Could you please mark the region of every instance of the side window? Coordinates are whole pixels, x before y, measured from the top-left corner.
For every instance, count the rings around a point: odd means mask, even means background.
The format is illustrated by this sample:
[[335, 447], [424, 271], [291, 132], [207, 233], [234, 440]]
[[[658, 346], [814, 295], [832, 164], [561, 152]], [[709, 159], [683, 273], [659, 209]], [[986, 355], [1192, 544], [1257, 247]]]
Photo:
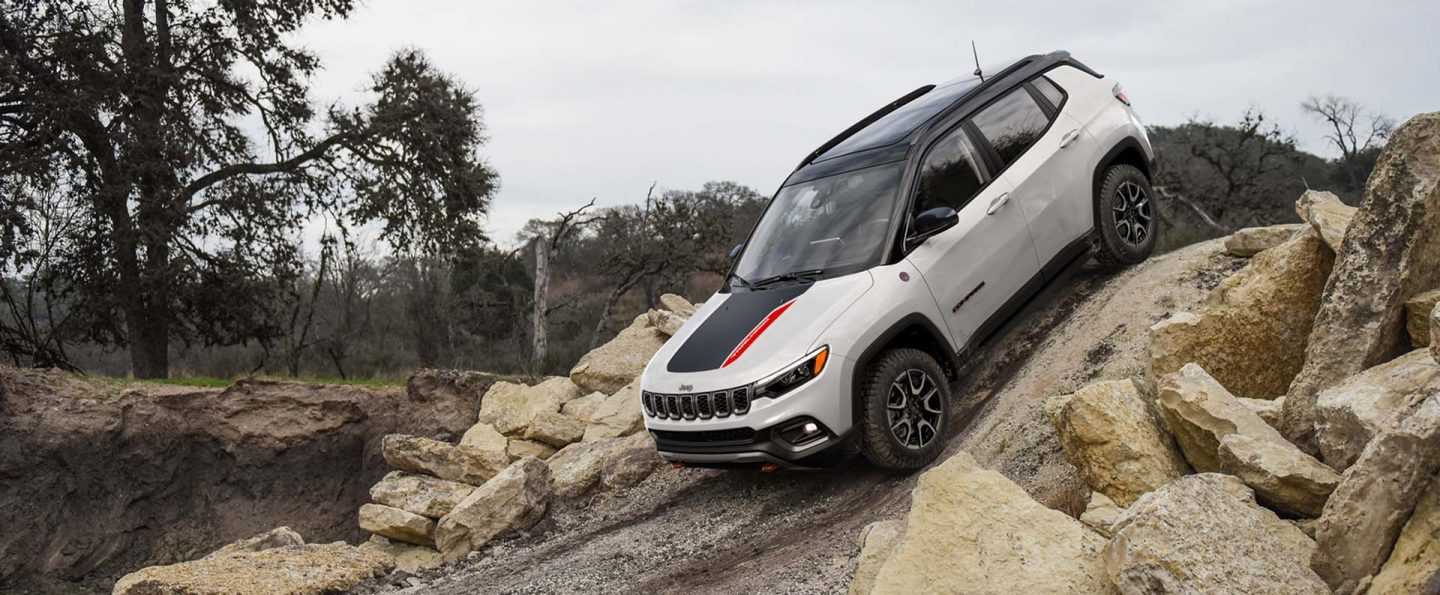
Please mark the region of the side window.
[[1049, 102], [1051, 106], [1059, 109], [1064, 101], [1065, 96], [1062, 90], [1054, 83], [1045, 76], [1041, 76], [1030, 82]]
[[959, 211], [970, 201], [985, 183], [985, 173], [978, 154], [962, 127], [957, 127], [934, 145], [926, 155], [919, 173], [916, 195], [911, 216], [932, 208], [947, 206]]
[[998, 153], [1003, 165], [1008, 166], [1037, 141], [1050, 122], [1032, 96], [1022, 87], [1012, 91], [974, 116], [973, 122]]

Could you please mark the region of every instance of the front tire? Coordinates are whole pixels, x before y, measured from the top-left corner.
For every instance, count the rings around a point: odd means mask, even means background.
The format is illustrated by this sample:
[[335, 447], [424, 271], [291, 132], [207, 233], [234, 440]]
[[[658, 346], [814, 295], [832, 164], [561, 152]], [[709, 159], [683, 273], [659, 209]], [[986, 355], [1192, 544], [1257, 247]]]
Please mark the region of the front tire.
[[1092, 239], [1096, 261], [1107, 267], [1118, 267], [1141, 263], [1151, 255], [1156, 245], [1158, 222], [1153, 190], [1147, 177], [1136, 167], [1124, 164], [1110, 166], [1104, 173], [1098, 194], [1095, 198], [1095, 228]]
[[934, 461], [944, 448], [950, 423], [950, 388], [940, 365], [926, 352], [908, 347], [884, 351], [868, 368], [862, 390], [862, 418], [860, 424], [864, 455], [872, 464], [889, 471], [908, 472], [922, 468]]

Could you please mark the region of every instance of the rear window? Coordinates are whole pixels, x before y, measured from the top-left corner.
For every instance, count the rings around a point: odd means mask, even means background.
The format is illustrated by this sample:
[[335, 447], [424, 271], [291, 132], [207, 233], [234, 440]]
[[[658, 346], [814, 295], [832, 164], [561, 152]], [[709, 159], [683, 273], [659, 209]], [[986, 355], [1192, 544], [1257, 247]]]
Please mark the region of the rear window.
[[820, 161], [878, 147], [887, 146], [903, 139], [922, 124], [978, 85], [979, 79], [967, 79], [936, 88], [887, 114], [830, 149], [815, 160]]
[[973, 117], [974, 124], [995, 149], [1004, 165], [1008, 166], [1036, 142], [1049, 124], [1049, 120], [1031, 95], [1022, 87], [1014, 90], [985, 108]]

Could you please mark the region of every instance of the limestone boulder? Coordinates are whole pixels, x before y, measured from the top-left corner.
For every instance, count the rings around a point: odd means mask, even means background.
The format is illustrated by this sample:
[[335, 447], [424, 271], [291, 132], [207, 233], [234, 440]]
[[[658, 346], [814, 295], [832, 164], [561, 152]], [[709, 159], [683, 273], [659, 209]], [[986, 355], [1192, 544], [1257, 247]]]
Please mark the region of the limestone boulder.
[[1282, 397], [1272, 400], [1237, 397], [1240, 403], [1255, 413], [1270, 426], [1279, 429], [1280, 425], [1280, 414], [1283, 404], [1284, 398]]
[[1086, 508], [1079, 518], [1081, 522], [1107, 538], [1111, 537], [1113, 527], [1125, 510], [1100, 492], [1092, 492]]
[[504, 455], [461, 445], [455, 445], [426, 438], [400, 434], [390, 434], [382, 439], [382, 454], [387, 464], [393, 469], [430, 475], [443, 479], [477, 485], [482, 484], [510, 463]]
[[522, 436], [536, 416], [547, 413], [558, 413], [564, 404], [583, 395], [581, 389], [567, 378], [555, 376], [534, 386], [527, 386], [502, 382], [496, 383], [484, 397], [478, 417], [478, 422], [489, 424], [502, 434], [509, 436]]
[[373, 502], [437, 520], [448, 513], [475, 489], [475, 485], [441, 479], [424, 475], [393, 471], [371, 488], [370, 495]]
[[205, 557], [214, 557], [261, 551], [281, 547], [305, 545], [302, 536], [288, 527], [282, 526], [252, 537], [236, 541], [222, 547]]
[[1241, 434], [1283, 446], [1289, 446], [1284, 437], [1236, 398], [1198, 365], [1188, 364], [1177, 372], [1166, 376], [1161, 383], [1157, 401], [1161, 413], [1186, 459], [1195, 470], [1203, 472], [1221, 471], [1219, 452], [1220, 440], [1231, 434]]
[[1229, 254], [1242, 257], [1251, 257], [1258, 253], [1282, 244], [1296, 233], [1308, 226], [1304, 222], [1300, 224], [1284, 224], [1260, 227], [1244, 228], [1233, 233], [1224, 240], [1224, 249]]
[[608, 489], [629, 487], [639, 483], [666, 465], [665, 460], [658, 454], [654, 440], [648, 431], [609, 441], [609, 450], [604, 456], [604, 463], [601, 474], [601, 485]]
[[372, 535], [369, 540], [358, 546], [360, 550], [376, 552], [385, 555], [392, 560], [395, 570], [413, 574], [440, 567], [444, 563], [443, 556], [434, 548], [392, 541], [379, 535]]
[[1316, 401], [1315, 417], [1315, 442], [1323, 461], [1336, 469], [1343, 470], [1353, 464], [1367, 444], [1381, 431], [1391, 429], [1416, 409], [1426, 398], [1427, 393], [1440, 393], [1440, 365], [1423, 348], [1355, 375], [1320, 393]]
[[560, 413], [573, 418], [581, 420], [590, 420], [595, 410], [610, 396], [601, 392], [593, 392], [582, 397], [573, 400], [564, 404], [561, 409]]
[[1123, 513], [1113, 528], [1114, 534], [1104, 551], [1105, 568], [1121, 594], [1181, 593], [1330, 593], [1327, 587], [1308, 566], [1315, 546], [1299, 529], [1256, 504], [1250, 490], [1235, 477], [1208, 473], [1188, 476], [1144, 496]]
[[535, 458], [527, 458], [517, 461], [473, 492], [446, 516], [441, 519], [435, 532], [436, 545], [447, 561], [461, 558], [470, 552], [481, 548], [494, 538], [512, 531], [528, 529], [544, 516], [551, 498], [550, 472], [545, 462]]
[[359, 523], [361, 530], [393, 540], [418, 545], [431, 546], [435, 544], [436, 521], [425, 517], [396, 508], [367, 502], [359, 510]]
[[1409, 519], [1402, 529], [1389, 557], [1371, 583], [1369, 594], [1433, 593], [1440, 592], [1440, 479], [1434, 479], [1416, 505]]
[[1152, 383], [1190, 363], [1198, 363], [1231, 392], [1249, 398], [1274, 398], [1285, 394], [1291, 381], [1302, 366], [1307, 342], [1335, 255], [1313, 230], [1302, 230], [1284, 243], [1255, 255], [1248, 265], [1221, 283], [1207, 298], [1196, 313], [1180, 313], [1151, 327], [1148, 334], [1148, 377]]
[[644, 429], [638, 380], [623, 387], [600, 404], [591, 415], [589, 426], [585, 429], [583, 441], [590, 442], [631, 435]]
[[1338, 252], [1342, 245], [1346, 230], [1355, 214], [1357, 209], [1342, 202], [1339, 197], [1330, 192], [1307, 190], [1297, 202], [1296, 206], [1297, 214], [1312, 226], [1332, 250]]
[[584, 355], [571, 370], [570, 378], [586, 392], [597, 391], [612, 394], [636, 380], [650, 359], [663, 345], [668, 336], [648, 324], [648, 317], [643, 315], [635, 323], [620, 332], [616, 338]]
[[1111, 591], [1099, 554], [1106, 540], [1069, 516], [1036, 503], [1022, 488], [997, 472], [982, 469], [968, 453], [961, 452], [920, 476], [913, 493], [904, 533], [877, 574], [872, 594], [903, 594], [949, 592], [977, 589], [992, 593], [1101, 593]]
[[583, 437], [586, 430], [586, 425], [584, 421], [567, 416], [557, 412], [543, 412], [536, 415], [531, 421], [523, 435], [524, 439], [541, 442], [557, 448], [563, 447], [571, 443], [579, 441]]
[[1350, 376], [1403, 353], [1406, 344], [1403, 299], [1440, 286], [1440, 216], [1440, 130], [1440, 112], [1415, 116], [1396, 129], [1379, 157], [1366, 186], [1363, 199], [1347, 231], [1310, 334], [1302, 368], [1288, 390], [1282, 414], [1286, 435], [1309, 452], [1318, 452], [1314, 440], [1315, 404], [1319, 392]]
[[614, 439], [606, 441], [594, 441], [574, 443], [555, 453], [547, 462], [551, 470], [552, 480], [552, 489], [556, 497], [568, 499], [582, 495], [598, 485], [604, 470], [607, 457]]
[[1414, 296], [1405, 302], [1406, 317], [1406, 326], [1412, 348], [1428, 347], [1431, 343], [1431, 330], [1430, 325], [1431, 315], [1440, 303], [1440, 288]]
[[503, 452], [508, 439], [491, 425], [486, 423], [476, 423], [464, 433], [460, 441], [460, 445], [486, 451]]
[[1430, 353], [1433, 359], [1440, 364], [1440, 303], [1436, 307], [1432, 312], [1430, 316], [1430, 323], [1431, 341], [1429, 347]]
[[1088, 486], [1123, 507], [1132, 503], [1140, 496], [1187, 474], [1189, 468], [1162, 420], [1138, 385], [1129, 379], [1120, 381], [1107, 381], [1086, 386], [1072, 395], [1057, 397], [1046, 405], [1066, 458], [1077, 470]]
[[677, 334], [688, 318], [682, 316], [666, 310], [651, 310], [647, 313], [648, 321], [648, 325], [667, 337], [673, 336]]
[[1221, 470], [1238, 478], [1255, 491], [1258, 500], [1269, 508], [1286, 515], [1307, 518], [1319, 517], [1326, 501], [1339, 482], [1340, 474], [1288, 443], [1281, 444], [1240, 434], [1229, 434], [1220, 440], [1218, 454]]
[[547, 460], [557, 452], [556, 448], [542, 442], [520, 439], [510, 439], [507, 444], [506, 453], [508, 458], [511, 462], [528, 457], [534, 457], [543, 460]]
[[1413, 414], [1392, 430], [1382, 432], [1369, 443], [1354, 464], [1346, 470], [1327, 503], [1316, 527], [1317, 552], [1312, 564], [1314, 569], [1334, 589], [1341, 592], [1353, 592], [1365, 578], [1378, 572], [1389, 557], [1399, 534], [1425, 490], [1440, 470], [1440, 394], [1431, 397]]
[[388, 573], [394, 566], [393, 559], [383, 554], [339, 543], [288, 546], [207, 558], [173, 565], [148, 567], [127, 575], [118, 581], [113, 590], [114, 595], [257, 593], [276, 594], [313, 594], [346, 592], [363, 581]]
[[876, 577], [881, 567], [889, 557], [904, 531], [904, 522], [900, 520], [876, 521], [863, 528], [860, 537], [861, 551], [857, 561], [857, 565], [848, 590], [851, 595], [868, 595], [874, 587]]
[[686, 318], [693, 316], [697, 309], [696, 305], [690, 302], [683, 297], [672, 293], [661, 294], [660, 301], [662, 309], [680, 316]]

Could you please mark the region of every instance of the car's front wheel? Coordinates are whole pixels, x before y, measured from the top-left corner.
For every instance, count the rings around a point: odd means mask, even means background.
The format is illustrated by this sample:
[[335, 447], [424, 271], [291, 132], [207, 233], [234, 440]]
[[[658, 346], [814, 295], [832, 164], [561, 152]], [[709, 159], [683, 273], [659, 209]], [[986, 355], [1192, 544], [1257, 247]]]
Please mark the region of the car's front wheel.
[[862, 390], [862, 418], [860, 423], [863, 440], [863, 453], [875, 466], [894, 471], [913, 471], [932, 463], [943, 449], [950, 421], [950, 389], [942, 368], [927, 352], [908, 348], [898, 348], [881, 353], [867, 371]]
[[1095, 203], [1095, 217], [1096, 227], [1093, 240], [1095, 259], [1103, 265], [1114, 267], [1137, 264], [1144, 261], [1154, 250], [1157, 238], [1158, 222], [1152, 186], [1144, 173], [1134, 166], [1121, 164], [1112, 166], [1106, 170]]

